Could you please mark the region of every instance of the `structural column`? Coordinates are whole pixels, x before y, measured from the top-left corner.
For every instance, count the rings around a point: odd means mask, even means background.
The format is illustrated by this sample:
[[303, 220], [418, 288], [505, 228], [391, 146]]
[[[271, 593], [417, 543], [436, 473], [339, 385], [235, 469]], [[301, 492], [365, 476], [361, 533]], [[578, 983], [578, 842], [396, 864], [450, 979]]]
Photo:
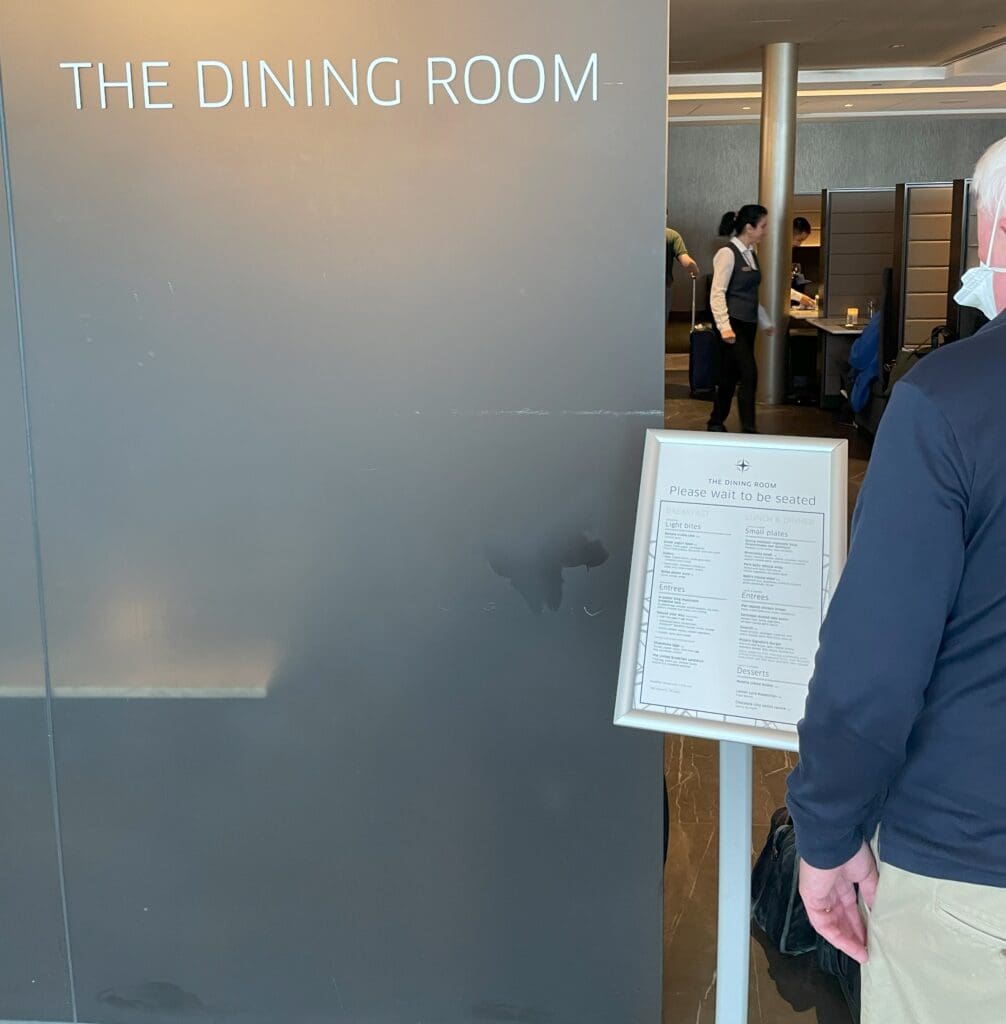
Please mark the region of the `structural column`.
[[781, 404], [785, 393], [786, 340], [790, 304], [792, 224], [798, 64], [798, 44], [786, 42], [766, 45], [763, 54], [759, 200], [768, 210], [768, 234], [758, 251], [762, 277], [761, 300], [775, 328], [773, 337], [761, 331], [757, 352], [759, 371], [758, 400], [768, 404]]

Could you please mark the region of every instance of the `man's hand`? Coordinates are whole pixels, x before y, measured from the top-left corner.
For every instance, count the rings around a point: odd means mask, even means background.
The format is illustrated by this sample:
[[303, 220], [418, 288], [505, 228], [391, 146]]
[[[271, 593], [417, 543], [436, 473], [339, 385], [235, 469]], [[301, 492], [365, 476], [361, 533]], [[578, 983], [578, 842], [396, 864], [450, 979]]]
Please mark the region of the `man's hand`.
[[731, 330], [721, 332], [721, 336], [724, 343], [729, 344], [734, 344], [736, 339], [736, 334]]
[[690, 255], [686, 254], [682, 254], [678, 259], [680, 263], [684, 266], [692, 279], [695, 280], [700, 276], [700, 270], [698, 265]]
[[857, 902], [856, 885], [867, 907], [872, 909], [878, 878], [876, 862], [868, 845], [864, 843], [855, 855], [843, 865], [833, 869], [819, 869], [800, 861], [799, 889], [811, 924], [821, 936], [861, 964], [868, 960], [866, 927]]
[[805, 295], [801, 295], [799, 303], [800, 308], [807, 309], [816, 308], [816, 302], [812, 297]]

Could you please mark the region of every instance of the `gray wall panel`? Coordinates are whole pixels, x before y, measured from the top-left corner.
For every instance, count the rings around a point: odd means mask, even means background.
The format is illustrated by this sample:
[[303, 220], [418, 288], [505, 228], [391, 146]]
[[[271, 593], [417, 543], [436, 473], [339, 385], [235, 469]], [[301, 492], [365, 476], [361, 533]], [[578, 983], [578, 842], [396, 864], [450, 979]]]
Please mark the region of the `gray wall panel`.
[[[7, 6], [2, 24], [33, 393], [40, 496], [70, 900], [82, 1019], [177, 1019], [197, 1007], [250, 1020], [443, 1020], [656, 1021], [660, 1006], [660, 741], [610, 726], [644, 427], [661, 423], [660, 210], [664, 178], [665, 4], [649, 0], [628, 14], [605, 5], [327, 4], [302, 0], [278, 15], [270, 5], [182, 3], [143, 9], [108, 1], [84, 18], [71, 3]], [[402, 107], [194, 110], [194, 60], [372, 55], [401, 57]], [[596, 48], [600, 58], [598, 103], [427, 107], [422, 86], [425, 56], [562, 52], [573, 63]], [[174, 111], [72, 109], [72, 83], [59, 60], [171, 59]]]
[[[336, 524], [318, 541], [328, 555], [305, 578], [301, 617], [266, 701], [202, 703], [194, 714], [181, 702], [74, 702], [64, 705], [67, 824], [84, 1002], [92, 1019], [120, 1019], [94, 996], [103, 988], [153, 978], [179, 985], [211, 1008], [231, 1004], [268, 1020], [284, 1006], [306, 1019], [403, 1020], [405, 1011], [449, 1021], [475, 1020], [497, 1005], [568, 1021], [655, 1020], [659, 882], [659, 775], [645, 761], [660, 744], [599, 727], [609, 716], [628, 557], [628, 517], [598, 508], [594, 488], [562, 468], [548, 477], [549, 439], [589, 445], [604, 468], [594, 482], [606, 492], [630, 492], [637, 476], [637, 429], [567, 422], [564, 428], [513, 420], [509, 425], [469, 422], [465, 441], [450, 423], [421, 427], [389, 466], [408, 491], [412, 526], [401, 528], [401, 486], [389, 476], [373, 476], [347, 514], [373, 527], [343, 544]], [[521, 462], [539, 497], [510, 500], [501, 519], [498, 484], [486, 479], [480, 460], [496, 466]], [[439, 453], [452, 458], [457, 501], [443, 509], [440, 480], [424, 480], [420, 465], [435, 465]], [[587, 560], [593, 538], [623, 538], [602, 566], [559, 569], [562, 561]], [[114, 891], [127, 907], [110, 916], [103, 895]], [[557, 612], [536, 609], [551, 593], [562, 599]], [[106, 796], [100, 815], [92, 809], [95, 788]], [[394, 587], [408, 589], [407, 601], [395, 602]], [[612, 765], [634, 766], [631, 780]]]

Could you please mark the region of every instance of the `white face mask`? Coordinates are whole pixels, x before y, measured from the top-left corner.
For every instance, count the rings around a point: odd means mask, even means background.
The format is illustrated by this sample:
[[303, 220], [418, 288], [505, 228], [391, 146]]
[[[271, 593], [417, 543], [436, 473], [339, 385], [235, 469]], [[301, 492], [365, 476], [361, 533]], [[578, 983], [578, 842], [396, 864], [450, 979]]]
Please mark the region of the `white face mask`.
[[1002, 199], [997, 204], [986, 260], [980, 262], [979, 266], [968, 270], [963, 276], [960, 289], [954, 296], [954, 300], [958, 305], [976, 308], [982, 312], [989, 321], [995, 319], [999, 313], [996, 300], [994, 283], [996, 273], [1006, 273], [1006, 268], [990, 266], [996, 234], [999, 228], [999, 217]]

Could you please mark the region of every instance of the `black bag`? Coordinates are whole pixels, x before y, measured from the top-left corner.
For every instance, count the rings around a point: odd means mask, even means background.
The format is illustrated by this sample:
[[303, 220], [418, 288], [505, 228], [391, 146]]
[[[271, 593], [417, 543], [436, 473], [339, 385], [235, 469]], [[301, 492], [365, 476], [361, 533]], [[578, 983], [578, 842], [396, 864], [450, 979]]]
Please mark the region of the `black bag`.
[[696, 283], [693, 277], [692, 284], [692, 314], [689, 344], [689, 386], [690, 396], [695, 399], [714, 400], [719, 377], [720, 352], [718, 335], [711, 325], [703, 323], [696, 324]]
[[792, 956], [815, 951], [819, 938], [810, 923], [798, 891], [798, 859], [793, 825], [787, 808], [783, 807], [773, 812], [768, 838], [755, 864], [752, 875], [752, 915], [755, 921], [781, 953]]
[[767, 840], [755, 864], [752, 875], [752, 915], [756, 923], [781, 953], [792, 956], [815, 952], [818, 966], [825, 972], [837, 978], [848, 1006], [857, 1024], [860, 1018], [860, 968], [858, 963], [818, 935], [811, 926], [799, 893], [799, 860], [794, 827], [787, 808], [782, 806], [773, 813]]
[[895, 384], [923, 357], [954, 340], [950, 330], [943, 325], [933, 329], [927, 342], [914, 348], [901, 348], [889, 373], [886, 394], [890, 395]]
[[861, 1012], [861, 977], [860, 964], [825, 940], [819, 938], [816, 953], [818, 967], [824, 972], [835, 977], [838, 981], [847, 1005], [855, 1022], [859, 1024]]

